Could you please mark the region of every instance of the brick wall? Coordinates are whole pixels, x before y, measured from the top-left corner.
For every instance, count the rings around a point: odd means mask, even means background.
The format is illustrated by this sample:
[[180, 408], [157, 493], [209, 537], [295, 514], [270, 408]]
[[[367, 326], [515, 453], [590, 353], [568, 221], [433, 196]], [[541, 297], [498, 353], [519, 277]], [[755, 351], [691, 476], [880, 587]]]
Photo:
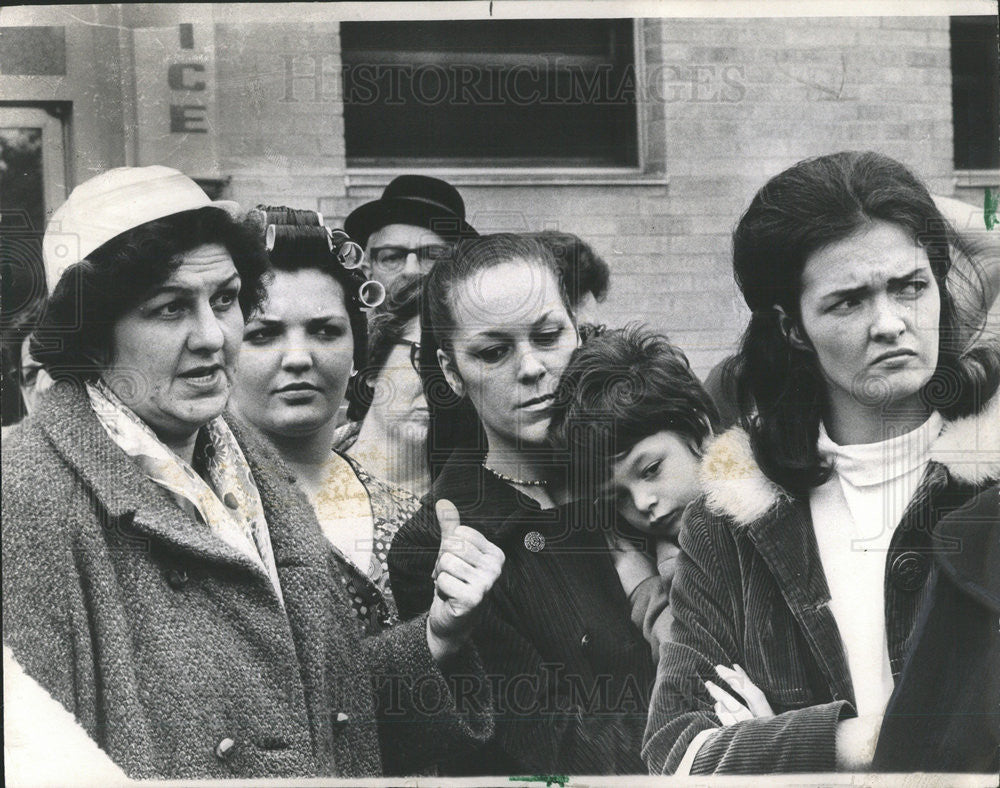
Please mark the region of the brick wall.
[[[666, 332], [686, 350], [697, 371], [703, 374], [731, 349], [747, 319], [729, 268], [729, 233], [753, 193], [766, 179], [803, 157], [848, 148], [874, 148], [907, 162], [940, 193], [954, 194], [948, 18], [931, 18], [872, 18], [644, 20], [638, 42], [647, 71], [643, 120], [648, 177], [625, 183], [587, 185], [571, 178], [560, 184], [508, 183], [470, 172], [460, 185], [473, 224], [483, 231], [558, 228], [582, 235], [612, 264], [613, 276], [609, 299], [593, 311], [593, 317], [611, 324], [640, 319]], [[340, 222], [354, 206], [378, 196], [385, 181], [361, 180], [345, 172], [343, 111], [340, 87], [339, 24], [335, 21], [276, 21], [272, 12], [218, 5], [214, 10], [219, 172], [231, 177], [227, 196], [245, 203], [268, 202], [320, 209], [331, 222]], [[95, 84], [80, 82], [107, 59], [113, 66], [118, 39], [83, 41], [91, 26], [75, 26], [63, 13], [59, 23], [73, 26], [68, 41], [94, 48], [83, 67], [50, 88], [38, 79], [4, 96], [19, 99], [65, 98], [74, 101], [72, 157], [78, 176], [126, 161], [124, 135], [108, 126], [121, 112], [111, 69]], [[185, 21], [183, 7], [160, 6], [163, 25]], [[961, 190], [960, 197], [981, 203], [981, 188]]]
[[[668, 331], [685, 349], [702, 372], [728, 350], [747, 318], [730, 273], [728, 235], [752, 195], [765, 180], [801, 158], [842, 149], [874, 148], [908, 163], [937, 191], [952, 193], [952, 141], [948, 18], [860, 18], [854, 19], [663, 20], [655, 22], [664, 63], [697, 66], [734, 66], [742, 76], [744, 93], [739, 101], [681, 101], [666, 105], [667, 170], [670, 181], [665, 195], [641, 195], [641, 212], [652, 232], [642, 238], [633, 238], [634, 252], [618, 254], [611, 238], [598, 243], [615, 267], [615, 287], [609, 300], [610, 314], [639, 312]], [[631, 223], [628, 207], [621, 218]]]
[[339, 22], [300, 24], [218, 24], [216, 28], [219, 111], [219, 150], [221, 170], [232, 177], [228, 195], [244, 204], [267, 203], [317, 209], [321, 198], [343, 195], [345, 171], [343, 109], [340, 97], [339, 74], [340, 59]]
[[[686, 352], [701, 375], [733, 348], [747, 316], [731, 277], [728, 237], [743, 208], [766, 179], [804, 157], [845, 149], [874, 148], [908, 163], [940, 193], [953, 193], [952, 139], [948, 19], [909, 18], [709, 20], [646, 20], [641, 43], [649, 71], [662, 81], [647, 109], [647, 133], [665, 137], [663, 166], [669, 185], [559, 186], [462, 186], [472, 222], [481, 230], [558, 227], [586, 238], [613, 268], [611, 293], [594, 314], [610, 324], [639, 319], [667, 332]], [[326, 216], [338, 220], [356, 205], [377, 196], [380, 190], [371, 187], [326, 195], [319, 201]]]

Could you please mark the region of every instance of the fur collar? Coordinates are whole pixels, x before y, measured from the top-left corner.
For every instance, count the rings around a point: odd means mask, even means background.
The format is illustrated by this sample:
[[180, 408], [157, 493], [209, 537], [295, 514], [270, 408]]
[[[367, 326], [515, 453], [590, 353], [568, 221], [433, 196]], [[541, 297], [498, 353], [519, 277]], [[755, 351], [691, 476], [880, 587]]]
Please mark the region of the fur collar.
[[[708, 508], [717, 513], [729, 516], [738, 524], [743, 525], [760, 518], [782, 499], [790, 500], [792, 496], [765, 476], [754, 458], [748, 435], [740, 427], [734, 427], [713, 440], [706, 453], [701, 470], [701, 479]], [[931, 448], [931, 460], [944, 466], [953, 478], [964, 483], [979, 485], [1000, 478], [1000, 395], [996, 395], [979, 414], [946, 423], [940, 435]]]

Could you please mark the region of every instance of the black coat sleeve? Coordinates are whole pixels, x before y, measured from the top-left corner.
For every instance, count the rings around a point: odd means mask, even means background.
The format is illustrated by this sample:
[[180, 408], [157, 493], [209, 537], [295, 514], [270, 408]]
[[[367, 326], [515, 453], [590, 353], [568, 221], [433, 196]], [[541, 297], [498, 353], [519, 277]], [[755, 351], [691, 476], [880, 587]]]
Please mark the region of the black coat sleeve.
[[400, 527], [393, 539], [387, 560], [390, 574], [390, 582], [401, 620], [405, 621], [429, 610], [435, 593], [432, 575], [440, 547], [441, 533], [432, 502], [426, 500], [410, 520]]

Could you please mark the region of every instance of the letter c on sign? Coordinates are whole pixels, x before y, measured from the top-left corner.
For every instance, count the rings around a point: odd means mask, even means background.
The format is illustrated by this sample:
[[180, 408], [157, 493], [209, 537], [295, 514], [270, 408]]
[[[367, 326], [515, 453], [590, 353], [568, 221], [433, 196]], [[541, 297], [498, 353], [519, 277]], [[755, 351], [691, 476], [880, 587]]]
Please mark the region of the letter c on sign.
[[171, 89], [178, 90], [205, 91], [206, 87], [206, 83], [202, 80], [195, 80], [188, 82], [186, 77], [188, 71], [199, 73], [205, 72], [205, 65], [198, 63], [178, 63], [176, 64], [171, 64], [168, 69], [168, 84]]

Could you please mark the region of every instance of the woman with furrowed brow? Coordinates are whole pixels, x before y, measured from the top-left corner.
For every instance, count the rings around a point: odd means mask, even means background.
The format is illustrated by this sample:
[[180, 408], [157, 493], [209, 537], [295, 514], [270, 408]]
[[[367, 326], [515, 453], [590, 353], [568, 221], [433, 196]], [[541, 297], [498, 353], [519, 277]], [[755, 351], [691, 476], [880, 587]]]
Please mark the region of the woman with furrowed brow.
[[[733, 234], [733, 273], [753, 314], [734, 364], [742, 422], [712, 443], [703, 462], [704, 495], [686, 511], [671, 598], [674, 617], [670, 641], [663, 644], [642, 755], [651, 772], [680, 774], [806, 772], [870, 770], [886, 707], [905, 669], [908, 641], [919, 624], [939, 522], [1000, 478], [1000, 350], [989, 342], [970, 342], [948, 287], [955, 237], [925, 186], [902, 164], [875, 152], [845, 152], [803, 161], [774, 177], [754, 197]], [[995, 746], [970, 762], [997, 764]], [[984, 675], [967, 675], [965, 682], [984, 682]]]

